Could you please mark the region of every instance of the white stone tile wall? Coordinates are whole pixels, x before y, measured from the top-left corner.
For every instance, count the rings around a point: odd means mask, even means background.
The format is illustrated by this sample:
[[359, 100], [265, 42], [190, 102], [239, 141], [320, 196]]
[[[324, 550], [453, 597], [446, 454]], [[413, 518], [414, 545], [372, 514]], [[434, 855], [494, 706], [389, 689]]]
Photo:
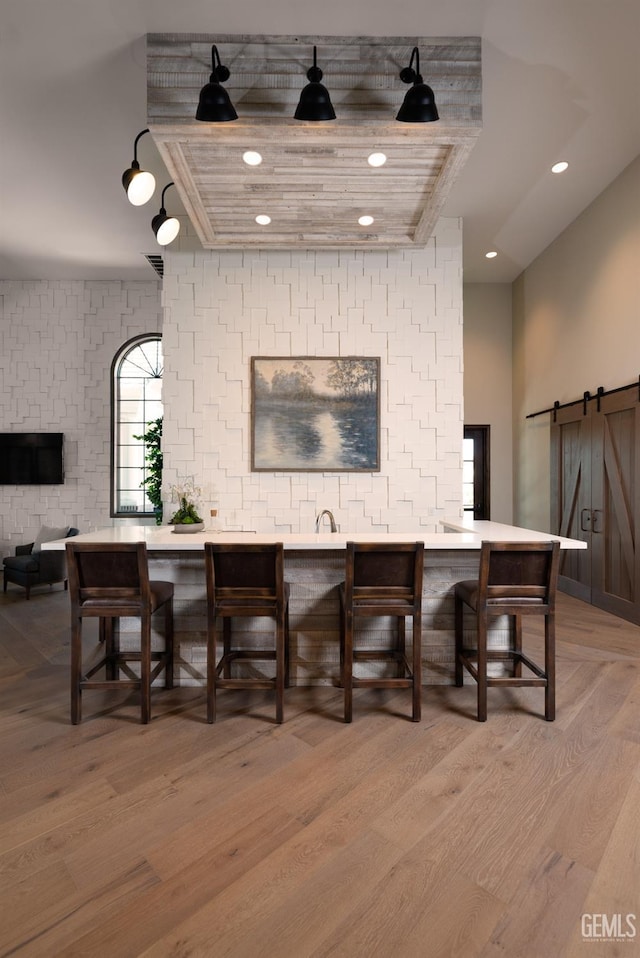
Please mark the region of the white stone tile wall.
[[[311, 531], [318, 511], [331, 508], [341, 528], [357, 531], [436, 531], [439, 516], [461, 513], [461, 452], [463, 419], [462, 302], [462, 224], [458, 219], [442, 218], [426, 249], [390, 251], [262, 251], [166, 253], [163, 296], [165, 488], [183, 476], [193, 476], [204, 489], [204, 508], [218, 507], [222, 527], [288, 532]], [[255, 473], [250, 469], [250, 357], [269, 356], [368, 356], [381, 358], [381, 470], [377, 473]]]
[[65, 434], [65, 483], [60, 486], [0, 486], [0, 549], [3, 556], [13, 551], [14, 546], [32, 540], [41, 525], [60, 527], [68, 523], [85, 531], [109, 525], [110, 467], [110, 369], [115, 354], [124, 343], [138, 334], [161, 330], [160, 282], [80, 281], [0, 281], [0, 432], [57, 431]]
[[[331, 507], [342, 529], [393, 531], [436, 529], [438, 516], [460, 512], [462, 409], [462, 301], [461, 222], [442, 218], [428, 246], [422, 250], [366, 252], [242, 252], [165, 254], [164, 325], [161, 314], [158, 282], [0, 281], [0, 431], [61, 431], [65, 433], [66, 483], [60, 487], [2, 487], [0, 499], [0, 550], [3, 555], [34, 536], [41, 524], [56, 526], [70, 521], [85, 530], [109, 524], [110, 368], [114, 354], [131, 336], [162, 329], [166, 362], [164, 382], [166, 486], [178, 476], [193, 475], [204, 487], [208, 505], [219, 507], [222, 526], [286, 532], [311, 529], [318, 510]], [[359, 355], [381, 357], [381, 471], [377, 473], [252, 473], [250, 469], [250, 357], [257, 355]]]

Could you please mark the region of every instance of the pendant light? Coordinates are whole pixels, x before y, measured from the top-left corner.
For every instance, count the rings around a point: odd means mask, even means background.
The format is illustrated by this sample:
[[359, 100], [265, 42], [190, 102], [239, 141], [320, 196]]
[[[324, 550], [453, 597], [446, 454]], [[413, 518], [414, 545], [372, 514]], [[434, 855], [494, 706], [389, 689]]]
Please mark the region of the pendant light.
[[310, 82], [303, 88], [294, 117], [299, 120], [318, 121], [332, 120], [337, 117], [331, 102], [329, 93], [325, 86], [319, 82], [323, 76], [322, 70], [317, 67], [316, 46], [313, 46], [313, 65], [307, 72], [307, 78]]
[[[419, 52], [418, 47], [414, 47], [410, 59], [409, 67], [403, 69], [399, 74], [400, 78], [404, 83], [413, 84], [410, 90], [406, 93], [404, 101], [396, 117], [398, 121], [415, 123], [437, 121], [439, 117], [432, 88], [424, 83], [420, 73]], [[415, 57], [416, 69], [412, 69]]]
[[180, 223], [177, 217], [168, 216], [164, 204], [164, 197], [168, 188], [174, 185], [173, 181], [167, 184], [162, 191], [161, 206], [159, 213], [153, 217], [151, 225], [157, 241], [159, 245], [165, 246], [171, 243], [177, 236], [180, 230]]
[[125, 171], [122, 176], [122, 183], [130, 203], [135, 206], [141, 206], [148, 202], [154, 194], [156, 184], [154, 176], [149, 172], [141, 170], [137, 157], [137, 144], [141, 137], [150, 131], [145, 129], [138, 134], [134, 142], [134, 159], [130, 168]]
[[230, 78], [230, 72], [227, 67], [221, 64], [217, 46], [213, 45], [211, 53], [212, 65], [212, 71], [208, 83], [201, 89], [196, 116], [197, 120], [207, 122], [224, 122], [236, 120], [238, 116], [236, 111], [231, 102], [228, 94], [220, 84]]

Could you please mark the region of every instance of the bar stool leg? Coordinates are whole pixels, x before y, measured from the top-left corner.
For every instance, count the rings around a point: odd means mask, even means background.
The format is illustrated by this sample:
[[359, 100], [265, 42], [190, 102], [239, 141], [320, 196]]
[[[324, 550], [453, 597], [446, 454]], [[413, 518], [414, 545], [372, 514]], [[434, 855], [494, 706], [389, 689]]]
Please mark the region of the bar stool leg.
[[151, 685], [150, 681], [151, 669], [151, 620], [150, 615], [144, 614], [141, 619], [141, 672], [140, 676], [141, 682], [141, 723], [148, 724], [150, 720], [151, 708]]
[[285, 660], [285, 622], [284, 609], [277, 614], [276, 630], [276, 722], [282, 725], [284, 714]]
[[463, 684], [463, 666], [461, 657], [463, 649], [463, 619], [464, 613], [463, 604], [460, 598], [456, 595], [454, 601], [455, 650], [455, 685], [460, 688]]
[[290, 688], [290, 633], [289, 606], [288, 601], [285, 608], [285, 649], [284, 653], [285, 657], [285, 676], [284, 680], [285, 688]]
[[82, 663], [82, 622], [80, 618], [74, 618], [72, 625], [71, 646], [71, 720], [73, 725], [79, 724], [81, 720], [81, 687]]
[[340, 637], [339, 652], [339, 665], [340, 683], [344, 685], [344, 640], [346, 627], [344, 607], [341, 600], [340, 604], [339, 619], [339, 633]]
[[517, 654], [514, 658], [514, 664], [513, 673], [514, 677], [520, 678], [522, 675], [522, 663], [520, 657], [519, 657], [522, 651], [522, 621], [520, 615], [513, 615], [513, 649]]
[[216, 719], [216, 657], [217, 653], [216, 646], [216, 618], [210, 609], [208, 618], [207, 643], [207, 722], [212, 725]]
[[415, 614], [413, 620], [413, 644], [412, 648], [413, 652], [413, 681], [412, 692], [413, 696], [412, 707], [412, 718], [415, 723], [421, 721], [421, 694], [422, 690], [421, 679], [421, 634], [422, 630], [421, 621], [421, 615]]
[[101, 617], [99, 620], [99, 632], [100, 642], [104, 645], [105, 653], [105, 674], [107, 680], [117, 680], [119, 671], [116, 658], [118, 649], [115, 643], [115, 623], [113, 617]]
[[555, 721], [555, 617], [553, 613], [550, 613], [545, 616], [545, 670], [546, 674], [545, 701], [545, 720], [550, 721]]
[[396, 645], [397, 663], [397, 667], [396, 671], [397, 677], [401, 678], [405, 676], [404, 667], [404, 662], [406, 654], [406, 627], [405, 616], [397, 616], [397, 641]]
[[171, 689], [174, 687], [174, 659], [173, 661], [174, 649], [173, 618], [173, 599], [171, 598], [165, 604], [165, 625], [164, 629], [166, 662], [165, 667], [165, 689]]
[[477, 666], [478, 676], [477, 703], [478, 721], [483, 722], [487, 720], [487, 619], [486, 615], [478, 614], [477, 619]]
[[344, 721], [348, 723], [352, 722], [353, 677], [353, 631], [354, 627], [353, 616], [347, 609], [344, 616], [344, 626], [343, 641], [344, 645], [343, 654], [343, 661], [342, 680], [344, 692]]
[[231, 678], [231, 658], [230, 658], [232, 638], [232, 616], [225, 616], [223, 619], [223, 677], [227, 679]]

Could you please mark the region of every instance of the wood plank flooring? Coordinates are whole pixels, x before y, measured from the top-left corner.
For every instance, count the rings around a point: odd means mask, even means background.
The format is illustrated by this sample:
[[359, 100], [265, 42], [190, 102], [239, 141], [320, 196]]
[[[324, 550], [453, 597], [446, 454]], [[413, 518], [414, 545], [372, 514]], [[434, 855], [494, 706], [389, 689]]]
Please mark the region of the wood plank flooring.
[[[0, 601], [0, 956], [263, 958], [614, 958], [640, 955], [640, 628], [566, 596], [559, 596], [558, 718], [546, 724], [541, 689], [490, 689], [488, 723], [474, 721], [475, 687], [425, 687], [422, 723], [411, 723], [409, 692], [357, 691], [353, 725], [343, 724], [340, 689], [288, 689], [284, 725], [276, 726], [271, 693], [227, 691], [219, 696], [219, 722], [207, 726], [201, 689], [154, 690], [152, 724], [141, 727], [136, 696], [84, 693], [84, 723], [74, 728], [69, 723], [68, 660], [68, 596], [60, 590], [36, 590], [29, 602], [13, 587]], [[638, 934], [613, 940], [611, 921], [632, 913]], [[524, 624], [528, 647], [539, 655], [542, 647], [540, 624]]]

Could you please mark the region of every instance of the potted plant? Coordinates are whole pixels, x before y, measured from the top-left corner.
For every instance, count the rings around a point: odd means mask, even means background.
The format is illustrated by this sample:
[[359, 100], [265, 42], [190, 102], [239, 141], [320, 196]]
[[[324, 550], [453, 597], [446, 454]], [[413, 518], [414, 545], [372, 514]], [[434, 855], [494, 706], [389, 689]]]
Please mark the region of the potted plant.
[[163, 455], [161, 446], [163, 419], [161, 417], [147, 424], [147, 431], [142, 435], [136, 435], [132, 438], [144, 441], [145, 445], [146, 476], [140, 485], [145, 489], [147, 497], [153, 506], [156, 524], [161, 525], [163, 516], [162, 485]]
[[200, 488], [196, 487], [192, 479], [188, 479], [184, 482], [171, 487], [171, 500], [178, 503], [178, 508], [168, 523], [174, 526], [174, 532], [178, 533], [197, 532], [204, 528], [204, 522], [199, 513], [197, 503], [201, 496]]

